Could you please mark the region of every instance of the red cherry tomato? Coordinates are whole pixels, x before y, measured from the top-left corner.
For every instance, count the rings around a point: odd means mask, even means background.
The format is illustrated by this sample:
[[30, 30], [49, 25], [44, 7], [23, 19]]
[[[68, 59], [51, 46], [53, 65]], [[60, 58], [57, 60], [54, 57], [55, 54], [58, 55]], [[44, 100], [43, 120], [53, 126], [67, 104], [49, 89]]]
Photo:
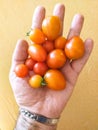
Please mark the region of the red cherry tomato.
[[45, 74], [48, 69], [48, 67], [46, 63], [44, 62], [38, 62], [34, 65], [33, 70], [36, 74], [38, 74], [42, 76]]
[[25, 63], [25, 64], [28, 68], [29, 70], [33, 70], [34, 64], [37, 62], [35, 61], [31, 58], [28, 58]]
[[44, 77], [44, 79], [46, 83], [48, 88], [55, 90], [61, 90], [65, 88], [66, 86], [66, 80], [63, 74], [58, 70], [51, 69], [47, 71]]
[[47, 57], [47, 53], [45, 49], [40, 45], [36, 44], [33, 44], [29, 46], [28, 51], [29, 55], [31, 56], [33, 60], [40, 62], [41, 62], [45, 61]]
[[45, 41], [45, 44], [44, 42], [43, 46], [47, 52], [49, 52], [53, 50], [54, 48], [54, 43], [51, 41]]
[[21, 78], [23, 78], [28, 75], [28, 67], [24, 64], [18, 64], [15, 68], [16, 77], [17, 76]]
[[66, 61], [66, 57], [63, 50], [59, 49], [56, 49], [52, 51], [48, 54], [47, 59], [47, 64], [49, 67], [50, 68], [55, 69], [63, 67]]

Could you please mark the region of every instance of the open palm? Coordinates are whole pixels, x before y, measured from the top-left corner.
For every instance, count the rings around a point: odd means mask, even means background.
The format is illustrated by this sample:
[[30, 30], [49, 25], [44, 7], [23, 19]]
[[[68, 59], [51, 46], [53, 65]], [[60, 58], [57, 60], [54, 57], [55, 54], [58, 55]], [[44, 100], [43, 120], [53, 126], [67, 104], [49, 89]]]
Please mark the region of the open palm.
[[[77, 79], [79, 74], [84, 66], [89, 57], [93, 46], [93, 42], [91, 39], [87, 39], [85, 42], [85, 52], [84, 56], [80, 59], [76, 61], [72, 61], [71, 64], [68, 60], [67, 62], [63, 68], [61, 70], [64, 75], [65, 76], [67, 81], [67, 85], [65, 89], [60, 91], [55, 91], [47, 88], [47, 87], [36, 89], [31, 88], [28, 83], [28, 80], [32, 72], [30, 72], [28, 76], [24, 78], [18, 78], [15, 74], [14, 70], [16, 65], [20, 63], [24, 63], [27, 57], [28, 53], [27, 54], [28, 47], [28, 43], [24, 40], [20, 40], [18, 41], [13, 55], [12, 62], [12, 66], [10, 72], [10, 77], [9, 75], [11, 85], [15, 96], [16, 102], [18, 103], [19, 107], [22, 107], [27, 109], [32, 112], [38, 113], [52, 118], [59, 117], [65, 106], [68, 100], [72, 93]], [[75, 35], [80, 35], [84, 19], [82, 15], [78, 14], [74, 16], [71, 27], [68, 34], [68, 39], [71, 37]], [[32, 25], [32, 29], [35, 28], [39, 28], [41, 29], [42, 22], [45, 16], [45, 11], [44, 7], [40, 6], [36, 8], [33, 16]], [[60, 4], [57, 4], [54, 9], [53, 14], [54, 15], [58, 16], [61, 20], [63, 26], [63, 22], [65, 9], [64, 5]], [[63, 30], [63, 28], [61, 33], [62, 35]]]

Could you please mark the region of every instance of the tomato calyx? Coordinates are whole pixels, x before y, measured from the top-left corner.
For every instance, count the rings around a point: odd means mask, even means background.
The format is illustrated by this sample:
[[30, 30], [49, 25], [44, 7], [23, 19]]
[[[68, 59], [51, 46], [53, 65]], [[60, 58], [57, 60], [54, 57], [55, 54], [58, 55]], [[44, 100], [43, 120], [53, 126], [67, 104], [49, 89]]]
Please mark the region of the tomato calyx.
[[26, 34], [26, 36], [30, 36], [30, 34], [32, 30], [31, 28]]
[[44, 79], [44, 78], [43, 76], [41, 83], [41, 87], [47, 86], [47, 84]]

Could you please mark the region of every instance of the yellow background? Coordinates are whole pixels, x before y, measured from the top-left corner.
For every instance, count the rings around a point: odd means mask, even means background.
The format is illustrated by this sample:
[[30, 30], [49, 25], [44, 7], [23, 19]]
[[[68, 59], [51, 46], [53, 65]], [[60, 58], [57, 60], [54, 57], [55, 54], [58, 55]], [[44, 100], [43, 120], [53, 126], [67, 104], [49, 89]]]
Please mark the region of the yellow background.
[[64, 32], [65, 36], [66, 36], [70, 26], [72, 18], [73, 18], [74, 14], [79, 13], [83, 14], [85, 18], [85, 21], [83, 29], [81, 35], [83, 39], [90, 37], [94, 39], [94, 48], [91, 56], [89, 60], [80, 75], [74, 91], [72, 96], [63, 112], [59, 123], [58, 130], [98, 130], [98, 0], [43, 0], [0, 0], [0, 130], [13, 130], [15, 123], [17, 118], [18, 108], [13, 95], [9, 81], [8, 77], [11, 61], [12, 53], [16, 44], [16, 41], [20, 38], [24, 38], [26, 33], [29, 29], [31, 25], [32, 16], [34, 10], [37, 5], [44, 5], [47, 10], [47, 15], [51, 15], [54, 5], [59, 2], [64, 3], [66, 7], [65, 21]]

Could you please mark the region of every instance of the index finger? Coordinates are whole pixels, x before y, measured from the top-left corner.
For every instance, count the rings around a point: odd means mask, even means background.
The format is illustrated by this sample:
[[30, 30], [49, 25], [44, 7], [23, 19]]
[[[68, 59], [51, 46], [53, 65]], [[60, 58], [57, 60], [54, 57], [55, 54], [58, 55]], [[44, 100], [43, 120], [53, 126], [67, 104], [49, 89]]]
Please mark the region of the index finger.
[[42, 22], [45, 17], [45, 8], [43, 6], [39, 6], [35, 9], [32, 20], [32, 24], [31, 28], [33, 29], [37, 28], [41, 29], [42, 25]]
[[17, 64], [24, 63], [26, 59], [28, 56], [28, 42], [24, 40], [18, 40], [14, 51], [13, 53], [12, 60], [11, 70], [14, 71], [15, 68]]

